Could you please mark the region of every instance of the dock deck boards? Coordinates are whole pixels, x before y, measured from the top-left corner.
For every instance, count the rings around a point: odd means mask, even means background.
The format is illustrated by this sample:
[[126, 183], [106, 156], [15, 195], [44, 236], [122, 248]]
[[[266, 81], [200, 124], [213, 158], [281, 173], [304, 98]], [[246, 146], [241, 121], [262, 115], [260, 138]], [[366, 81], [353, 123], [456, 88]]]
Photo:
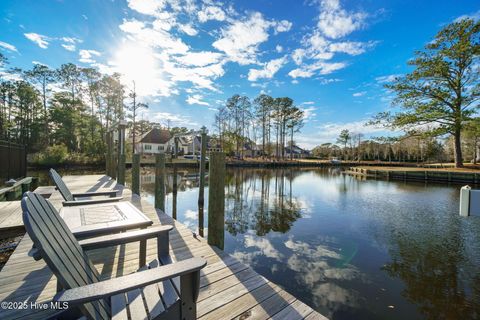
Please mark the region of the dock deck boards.
[[0, 232], [14, 228], [22, 228], [23, 226], [21, 206], [20, 201], [0, 201]]
[[[271, 318], [284, 319], [327, 319], [311, 308], [233, 257], [214, 247], [210, 246], [204, 238], [196, 236], [185, 226], [170, 217], [127, 189], [105, 176], [97, 175], [69, 176], [64, 179], [73, 192], [97, 191], [114, 188], [121, 192], [125, 200], [130, 201], [143, 212], [156, 224], [171, 224], [175, 227], [170, 234], [170, 253], [175, 260], [182, 260], [193, 256], [206, 258], [208, 265], [201, 271], [200, 290], [197, 308], [197, 318], [202, 319], [267, 319]], [[56, 280], [43, 261], [35, 261], [27, 254], [33, 243], [27, 234], [22, 240], [0, 273], [0, 301], [18, 302], [22, 301], [35, 302], [49, 302], [56, 291]], [[91, 251], [89, 255], [103, 278], [116, 277], [134, 272], [138, 269], [138, 242], [110, 248]], [[8, 310], [0, 309], [0, 319], [43, 319], [52, 311], [27, 309], [21, 310]], [[156, 258], [156, 240], [149, 240], [147, 250], [147, 262]], [[49, 199], [58, 209], [61, 205], [61, 196], [56, 191]]]

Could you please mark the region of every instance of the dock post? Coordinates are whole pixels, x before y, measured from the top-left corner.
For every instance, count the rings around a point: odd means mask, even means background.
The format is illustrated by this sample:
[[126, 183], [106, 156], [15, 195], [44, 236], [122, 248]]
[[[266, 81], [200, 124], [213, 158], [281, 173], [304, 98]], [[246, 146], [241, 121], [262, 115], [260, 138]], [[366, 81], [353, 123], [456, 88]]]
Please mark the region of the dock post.
[[155, 158], [156, 159], [155, 166], [155, 208], [159, 209], [165, 212], [165, 154], [157, 154]]
[[471, 188], [467, 185], [467, 186], [462, 187], [460, 191], [460, 201], [459, 210], [460, 216], [469, 216], [470, 206], [470, 204]]
[[106, 134], [106, 146], [105, 161], [106, 171], [106, 175], [110, 176], [111, 175], [111, 171], [110, 167], [111, 163], [111, 146], [110, 144], [111, 140], [110, 138], [111, 132], [108, 131]]
[[139, 195], [140, 195], [140, 154], [135, 154], [131, 157], [133, 158], [132, 165], [132, 193]]
[[201, 156], [200, 163], [199, 176], [200, 174], [199, 188], [198, 205], [203, 207], [204, 203], [204, 198], [205, 176], [206, 154], [206, 143], [207, 145], [206, 138], [207, 134], [206, 132], [206, 128], [202, 126], [201, 141]]
[[224, 227], [225, 193], [225, 177], [226, 173], [225, 162], [225, 154], [221, 152], [210, 152], [209, 167], [209, 190], [208, 213], [208, 243], [214, 245], [223, 250], [224, 246]]
[[172, 198], [172, 218], [175, 219], [176, 219], [177, 215], [177, 169], [176, 164], [173, 164], [173, 174]]
[[127, 124], [126, 120], [121, 120], [118, 127], [118, 159], [117, 178], [117, 182], [120, 184], [124, 185], [125, 183], [125, 164], [126, 160], [125, 149], [125, 131]]
[[117, 158], [115, 152], [114, 134], [113, 130], [110, 135], [110, 156], [111, 160], [110, 169], [110, 177], [114, 179], [118, 178], [117, 177]]

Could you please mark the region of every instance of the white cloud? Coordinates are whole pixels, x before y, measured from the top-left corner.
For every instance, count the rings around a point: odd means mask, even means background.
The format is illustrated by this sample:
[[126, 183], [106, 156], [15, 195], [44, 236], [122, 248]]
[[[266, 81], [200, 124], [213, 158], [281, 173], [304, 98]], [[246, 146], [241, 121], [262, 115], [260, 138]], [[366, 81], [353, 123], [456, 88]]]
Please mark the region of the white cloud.
[[389, 75], [381, 76], [375, 78], [375, 80], [379, 83], [383, 84], [392, 82], [397, 78], [402, 76], [402, 74], [393, 74]]
[[294, 50], [292, 54], [292, 58], [299, 67], [291, 71], [289, 74], [292, 78], [308, 78], [317, 74], [324, 75], [345, 67], [346, 62], [336, 62], [326, 63], [325, 60], [332, 60], [338, 52], [354, 56], [364, 53], [368, 49], [374, 46], [377, 43], [373, 41], [367, 42], [343, 41], [336, 40], [345, 36], [362, 27], [367, 16], [364, 12], [348, 12], [341, 7], [339, 0], [322, 0], [320, 3], [320, 13], [318, 19], [317, 27], [313, 30], [311, 34], [305, 36], [302, 41], [302, 47]]
[[293, 24], [290, 22], [286, 20], [282, 20], [274, 23], [274, 27], [275, 33], [288, 32], [291, 28]]
[[166, 3], [166, 1], [162, 0], [127, 0], [128, 4], [128, 5], [131, 9], [143, 14], [148, 15], [154, 15], [158, 12], [159, 12], [165, 7]]
[[363, 96], [368, 92], [364, 91], [360, 91], [362, 92], [357, 92], [352, 94], [353, 97], [359, 97]]
[[313, 76], [314, 74], [315, 73], [311, 70], [297, 68], [293, 70], [288, 73], [289, 76], [295, 79], [298, 78], [309, 78]]
[[155, 29], [154, 27], [148, 26], [143, 22], [136, 20], [129, 20], [123, 22], [120, 26], [121, 30], [134, 37], [136, 41], [138, 41], [152, 47], [160, 48], [167, 52], [172, 54], [185, 53], [190, 49], [180, 38], [174, 36], [165, 30], [159, 29]]
[[48, 39], [49, 41], [49, 37], [35, 33], [24, 33], [24, 36], [28, 39], [36, 44], [41, 48], [43, 49], [47, 49], [49, 44]]
[[476, 21], [480, 20], [480, 10], [470, 14], [468, 14], [460, 16], [453, 21], [457, 22], [464, 19], [472, 19]]
[[294, 61], [297, 65], [301, 65], [303, 61], [304, 57], [306, 53], [307, 52], [303, 49], [295, 49], [293, 53], [292, 52], [292, 57]]
[[268, 40], [269, 36], [268, 30], [272, 27], [278, 32], [282, 32], [287, 30], [287, 24], [283, 22], [268, 21], [263, 18], [262, 14], [258, 12], [254, 12], [245, 19], [239, 20], [234, 20], [228, 27], [221, 30], [221, 38], [214, 42], [212, 45], [217, 49], [224, 52], [228, 56], [229, 60], [244, 65], [258, 62], [257, 61], [257, 55], [260, 44]]
[[197, 95], [188, 96], [186, 102], [191, 105], [194, 104], [209, 106], [211, 105], [207, 102], [203, 101], [202, 102], [203, 96], [196, 94]]
[[302, 109], [304, 113], [304, 120], [305, 122], [309, 122], [315, 118], [316, 117], [316, 113], [314, 112], [318, 109], [316, 107], [312, 106], [305, 108], [304, 106]]
[[223, 21], [226, 19], [226, 15], [224, 11], [220, 7], [216, 6], [204, 6], [198, 13], [198, 17], [199, 21], [203, 23], [208, 21], [211, 20]]
[[362, 27], [367, 16], [365, 13], [359, 12], [348, 12], [341, 7], [340, 0], [323, 0], [320, 7], [321, 9], [317, 26], [320, 31], [326, 36], [333, 39], [337, 39], [345, 36]]
[[335, 63], [321, 61], [317, 61], [309, 65], [302, 66], [301, 68], [294, 69], [288, 73], [290, 77], [295, 78], [308, 78], [313, 76], [317, 72], [322, 75], [328, 74], [346, 67], [346, 64], [342, 62], [333, 62]]
[[376, 43], [374, 42], [370, 42], [366, 43], [360, 42], [336, 42], [338, 43], [334, 43], [330, 44], [329, 49], [332, 52], [339, 52], [344, 53], [355, 56], [361, 54], [365, 52], [367, 48], [371, 47]]
[[72, 51], [72, 52], [76, 50], [76, 46], [73, 44], [62, 44], [62, 47], [68, 51]]
[[329, 79], [324, 78], [320, 78], [318, 79], [321, 85], [325, 85], [330, 83], [339, 82], [343, 80], [336, 78], [327, 78]]
[[193, 28], [194, 27], [188, 24], [187, 24], [185, 25], [180, 25], [179, 28], [181, 31], [190, 36], [194, 36], [198, 34], [198, 32], [197, 30]]
[[184, 65], [193, 66], [205, 66], [211, 64], [220, 62], [223, 56], [223, 54], [215, 52], [205, 51], [199, 52], [189, 52], [184, 55], [174, 58], [179, 62]]
[[263, 69], [250, 69], [248, 75], [248, 80], [251, 81], [256, 81], [259, 79], [264, 78], [268, 79], [272, 78], [275, 74], [286, 62], [287, 60], [285, 55], [284, 57], [272, 60], [267, 63], [265, 63]]
[[1, 41], [0, 42], [0, 47], [10, 51], [17, 52], [18, 52], [17, 48], [15, 46], [5, 42]]
[[198, 123], [194, 121], [188, 116], [184, 116], [177, 113], [161, 112], [149, 112], [147, 109], [147, 113], [146, 118], [150, 119], [150, 121], [155, 122], [164, 122], [168, 120], [172, 122], [173, 125], [179, 126], [198, 127], [199, 125]]
[[315, 133], [308, 133], [310, 134], [302, 133], [297, 135], [296, 140], [300, 146], [311, 149], [320, 144], [329, 142], [334, 143], [343, 129], [347, 129], [351, 132], [364, 134], [366, 140], [373, 135], [380, 134], [393, 134], [382, 127], [370, 126], [364, 124], [368, 122], [368, 118], [363, 120], [350, 122], [331, 122], [320, 125], [315, 128]]
[[280, 45], [276, 45], [275, 50], [277, 50], [275, 51], [279, 53], [283, 52], [283, 47]]
[[64, 42], [73, 44], [77, 43], [81, 43], [84, 41], [82, 40], [77, 38], [71, 37], [63, 37], [60, 39]]
[[92, 59], [94, 55], [95, 56], [99, 56], [101, 55], [100, 52], [99, 52], [95, 50], [80, 50], [79, 53], [80, 57], [79, 61], [85, 63], [93, 63], [96, 61]]

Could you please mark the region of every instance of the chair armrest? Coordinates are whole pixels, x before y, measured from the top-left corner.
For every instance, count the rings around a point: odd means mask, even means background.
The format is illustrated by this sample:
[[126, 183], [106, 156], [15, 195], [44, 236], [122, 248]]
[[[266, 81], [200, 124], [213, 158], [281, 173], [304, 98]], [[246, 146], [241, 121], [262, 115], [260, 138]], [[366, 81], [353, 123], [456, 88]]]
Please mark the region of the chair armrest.
[[83, 240], [79, 241], [80, 246], [85, 250], [91, 250], [95, 249], [102, 248], [124, 244], [139, 241], [153, 238], [157, 237], [162, 234], [167, 234], [173, 229], [173, 225], [164, 225], [162, 226], [157, 226], [139, 230], [122, 233], [115, 234], [102, 236]]
[[109, 198], [90, 200], [82, 200], [68, 201], [64, 201], [62, 202], [63, 206], [76, 206], [93, 204], [97, 204], [113, 202], [119, 201], [123, 199], [123, 197], [116, 197], [114, 198]]
[[105, 191], [93, 192], [75, 193], [71, 195], [75, 198], [78, 197], [85, 197], [104, 196], [115, 197], [117, 196], [117, 192], [116, 190], [113, 190], [109, 191]]
[[52, 301], [65, 302], [73, 304], [85, 303], [109, 297], [121, 293], [147, 286], [151, 284], [176, 277], [185, 275], [197, 272], [204, 267], [207, 263], [205, 259], [196, 257], [172, 264], [142, 271], [137, 272], [132, 274], [95, 283], [80, 287], [70, 289], [62, 291], [56, 294]]

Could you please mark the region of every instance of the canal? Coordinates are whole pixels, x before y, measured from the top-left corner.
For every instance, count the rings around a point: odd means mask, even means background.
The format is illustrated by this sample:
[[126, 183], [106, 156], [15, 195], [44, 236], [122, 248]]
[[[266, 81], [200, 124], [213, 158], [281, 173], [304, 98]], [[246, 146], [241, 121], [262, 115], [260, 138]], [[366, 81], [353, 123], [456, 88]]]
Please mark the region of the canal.
[[[222, 235], [223, 249], [331, 319], [472, 319], [480, 317], [480, 219], [476, 217], [465, 218], [458, 215], [459, 186], [452, 186], [420, 183], [372, 180], [359, 180], [334, 169], [232, 169], [227, 169], [225, 223], [222, 230], [214, 230]], [[203, 223], [199, 221], [198, 198], [198, 177], [189, 169], [178, 169], [175, 180], [171, 172], [167, 179], [166, 213], [172, 215], [196, 233], [208, 235], [208, 199], [206, 199]], [[154, 203], [154, 170], [142, 169], [141, 185], [142, 193], [150, 202]], [[173, 194], [173, 184], [176, 179], [178, 192]], [[205, 193], [208, 196], [208, 178]]]

